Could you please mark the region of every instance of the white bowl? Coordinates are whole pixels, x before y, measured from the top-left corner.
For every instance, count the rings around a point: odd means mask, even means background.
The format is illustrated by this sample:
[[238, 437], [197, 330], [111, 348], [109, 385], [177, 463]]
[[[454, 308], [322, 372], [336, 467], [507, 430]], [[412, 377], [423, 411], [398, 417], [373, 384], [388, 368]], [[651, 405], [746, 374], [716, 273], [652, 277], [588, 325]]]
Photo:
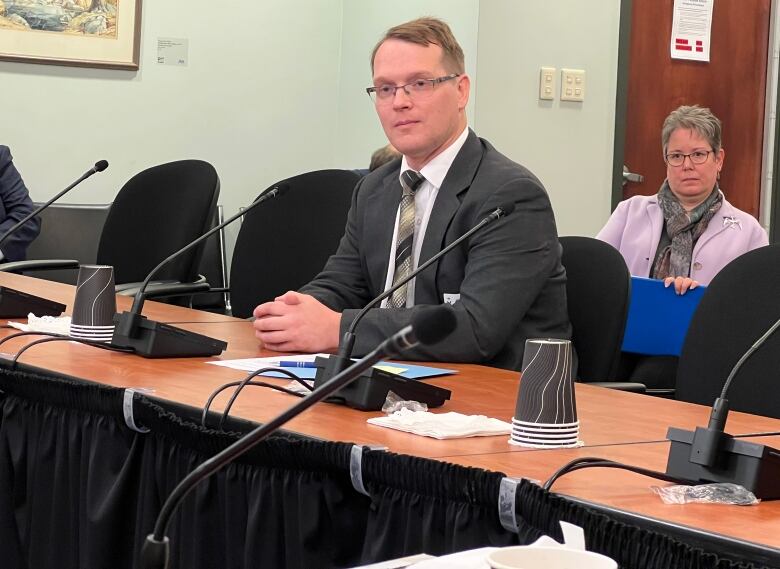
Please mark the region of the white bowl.
[[487, 556], [487, 561], [492, 569], [617, 569], [617, 562], [603, 555], [592, 552], [570, 549], [562, 547], [547, 547], [516, 546], [497, 549]]

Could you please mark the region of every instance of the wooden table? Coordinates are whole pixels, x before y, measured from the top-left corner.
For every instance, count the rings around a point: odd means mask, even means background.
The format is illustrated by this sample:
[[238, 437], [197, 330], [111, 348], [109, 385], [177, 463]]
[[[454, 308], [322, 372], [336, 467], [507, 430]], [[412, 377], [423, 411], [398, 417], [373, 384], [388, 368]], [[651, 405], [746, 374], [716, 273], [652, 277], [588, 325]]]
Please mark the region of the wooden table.
[[[218, 358], [200, 358], [148, 359], [133, 355], [104, 351], [72, 342], [57, 342], [37, 346], [24, 353], [20, 362], [113, 386], [150, 389], [154, 396], [202, 408], [210, 394], [222, 384], [246, 377], [244, 372], [204, 363], [211, 360], [257, 357], [271, 355], [259, 347], [250, 322], [235, 319], [229, 322], [191, 323], [177, 324], [181, 328], [226, 340], [229, 348]], [[578, 412], [581, 423], [581, 438], [587, 447], [643, 442], [664, 441], [669, 425], [690, 429], [707, 422], [709, 410], [703, 406], [580, 384], [576, 385]], [[288, 429], [307, 435], [325, 439], [387, 446], [391, 451], [430, 458], [461, 455], [499, 453], [526, 453], [534, 450], [508, 444], [508, 435], [501, 436], [443, 440], [430, 439], [367, 424], [367, 417], [381, 416], [381, 412], [365, 412], [330, 404], [320, 404], [288, 424]], [[457, 369], [457, 374], [433, 379], [428, 382], [452, 390], [452, 399], [435, 412], [455, 411], [466, 414], [482, 414], [510, 422], [519, 385], [519, 373], [467, 364], [430, 364]], [[250, 388], [243, 391], [231, 413], [258, 422], [265, 422], [297, 401], [292, 396], [266, 389]], [[735, 412], [730, 415], [728, 427], [733, 434], [780, 432], [780, 420]], [[13, 353], [31, 340], [26, 336], [0, 344], [0, 352]], [[215, 401], [215, 409], [219, 411], [229, 396], [229, 391]], [[280, 385], [290, 383], [286, 380], [266, 379]], [[166, 317], [165, 305], [159, 305], [158, 310]], [[2, 329], [0, 339], [11, 332]], [[170, 307], [174, 313], [180, 307]]]
[[[651, 486], [666, 486], [664, 482], [627, 471], [603, 468], [574, 471], [559, 478], [552, 487], [553, 491], [616, 509], [694, 528], [702, 528], [715, 533], [780, 549], [780, 501], [771, 501], [752, 506], [700, 504], [666, 505], [652, 491]], [[507, 475], [545, 481], [562, 465], [577, 458], [593, 456], [663, 472], [666, 465], [670, 442], [658, 442], [605, 446], [597, 448], [546, 450], [523, 454], [501, 453], [447, 456], [439, 459], [457, 464], [503, 472]], [[780, 436], [751, 437], [746, 440], [780, 448]]]
[[[289, 423], [285, 428], [317, 438], [387, 446], [391, 451], [467, 465], [544, 481], [553, 471], [573, 458], [593, 455], [663, 471], [669, 443], [664, 441], [669, 426], [691, 429], [707, 423], [709, 407], [577, 384], [577, 404], [584, 447], [576, 449], [537, 450], [508, 445], [507, 436], [435, 440], [366, 424], [366, 419], [378, 415], [329, 404], [320, 404]], [[228, 341], [228, 348], [220, 357], [152, 360], [133, 355], [104, 351], [71, 342], [56, 342], [34, 347], [23, 355], [21, 362], [113, 386], [151, 389], [153, 396], [201, 408], [211, 393], [222, 384], [245, 377], [243, 372], [204, 363], [213, 360], [268, 356], [254, 337], [251, 322], [148, 301], [143, 313], [154, 320], [177, 323], [182, 328]], [[701, 505], [667, 506], [648, 490], [653, 481], [632, 473], [601, 469], [589, 469], [567, 475], [555, 484], [555, 491], [605, 505], [780, 548], [780, 502], [765, 503], [755, 507]], [[467, 414], [482, 414], [508, 421], [512, 418], [519, 381], [519, 373], [467, 364], [442, 364], [458, 370], [458, 374], [432, 379], [430, 383], [452, 390], [452, 399], [435, 412], [455, 411]], [[294, 397], [266, 389], [245, 389], [233, 409], [233, 414], [262, 423], [294, 403]], [[0, 284], [70, 303], [74, 287], [14, 275], [0, 274]], [[727, 431], [735, 435], [755, 433], [780, 433], [780, 420], [735, 412], [730, 414]], [[12, 353], [31, 340], [19, 337], [0, 345], [1, 352]], [[118, 298], [120, 310], [129, 306], [130, 299]], [[763, 437], [780, 447], [780, 437]], [[227, 395], [216, 402], [216, 410], [226, 401]], [[2, 328], [0, 338], [14, 332]], [[288, 381], [269, 379], [283, 385]]]

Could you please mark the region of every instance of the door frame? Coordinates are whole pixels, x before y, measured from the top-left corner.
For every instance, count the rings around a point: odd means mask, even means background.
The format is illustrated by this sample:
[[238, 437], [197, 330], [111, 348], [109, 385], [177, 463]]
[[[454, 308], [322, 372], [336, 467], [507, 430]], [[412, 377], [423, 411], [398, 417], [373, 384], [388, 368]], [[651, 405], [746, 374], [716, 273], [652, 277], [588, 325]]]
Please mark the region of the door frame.
[[761, 197], [762, 201], [761, 210], [762, 216], [768, 221], [770, 243], [780, 243], [780, 195], [780, 184], [775, 184], [774, 180], [780, 170], [780, 129], [778, 125], [780, 109], [780, 68], [776, 54], [780, 40], [780, 15], [778, 11], [778, 0], [771, 0], [770, 19], [769, 60], [772, 64], [767, 71], [767, 83], [764, 149], [762, 172], [763, 184]]
[[[775, 102], [765, 105], [763, 154], [762, 159], [762, 187], [760, 191], [761, 200], [759, 221], [766, 218], [769, 223], [769, 238], [771, 243], [780, 242], [780, 184], [772, 183], [780, 173], [780, 129], [777, 124], [780, 119], [780, 81], [778, 67], [778, 58], [774, 57], [775, 46], [780, 40], [780, 18], [777, 13], [778, 0], [771, 0], [770, 17], [770, 35], [768, 49], [767, 90], [766, 99]], [[617, 76], [612, 178], [611, 209], [614, 210], [623, 198], [623, 168], [625, 153], [626, 120], [628, 100], [628, 82], [630, 63], [630, 41], [633, 0], [620, 0]], [[767, 168], [771, 163], [772, 169]]]
[[612, 183], [611, 210], [612, 212], [623, 198], [623, 169], [625, 154], [626, 122], [628, 98], [628, 84], [630, 60], [630, 40], [633, 0], [620, 0], [617, 76], [616, 93]]

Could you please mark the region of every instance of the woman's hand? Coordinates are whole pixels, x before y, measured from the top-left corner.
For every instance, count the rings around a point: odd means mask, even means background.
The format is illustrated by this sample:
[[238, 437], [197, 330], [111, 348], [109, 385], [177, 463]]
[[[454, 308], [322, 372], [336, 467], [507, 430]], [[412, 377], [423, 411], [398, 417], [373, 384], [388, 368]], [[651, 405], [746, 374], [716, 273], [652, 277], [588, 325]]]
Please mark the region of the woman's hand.
[[695, 289], [699, 284], [698, 282], [688, 277], [668, 277], [664, 279], [664, 286], [668, 288], [669, 286], [673, 284], [675, 289], [676, 294], [681, 295], [686, 293], [690, 289]]

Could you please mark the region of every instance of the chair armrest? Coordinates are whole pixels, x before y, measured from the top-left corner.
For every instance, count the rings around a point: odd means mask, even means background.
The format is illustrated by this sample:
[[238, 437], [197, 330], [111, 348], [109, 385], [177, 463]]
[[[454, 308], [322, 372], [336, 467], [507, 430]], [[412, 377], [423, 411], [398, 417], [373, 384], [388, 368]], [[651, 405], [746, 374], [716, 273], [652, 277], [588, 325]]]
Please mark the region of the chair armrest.
[[603, 382], [583, 382], [590, 385], [625, 391], [640, 393], [646, 393], [646, 385], [639, 383], [631, 382], [609, 381]]
[[[188, 283], [182, 283], [174, 281], [166, 281], [150, 282], [145, 291], [145, 295], [147, 299], [164, 297], [188, 295], [196, 293], [209, 291], [210, 287], [209, 283], [204, 279], [196, 282]], [[135, 296], [140, 288], [142, 283], [125, 283], [121, 285], [117, 285], [117, 294], [123, 296]]]
[[673, 399], [675, 398], [676, 388], [648, 388], [645, 392], [649, 395], [666, 398]]
[[9, 262], [0, 264], [0, 272], [6, 272], [19, 273], [27, 271], [38, 270], [73, 269], [78, 269], [80, 265], [78, 260], [65, 260], [54, 259], [50, 260], [32, 260]]

